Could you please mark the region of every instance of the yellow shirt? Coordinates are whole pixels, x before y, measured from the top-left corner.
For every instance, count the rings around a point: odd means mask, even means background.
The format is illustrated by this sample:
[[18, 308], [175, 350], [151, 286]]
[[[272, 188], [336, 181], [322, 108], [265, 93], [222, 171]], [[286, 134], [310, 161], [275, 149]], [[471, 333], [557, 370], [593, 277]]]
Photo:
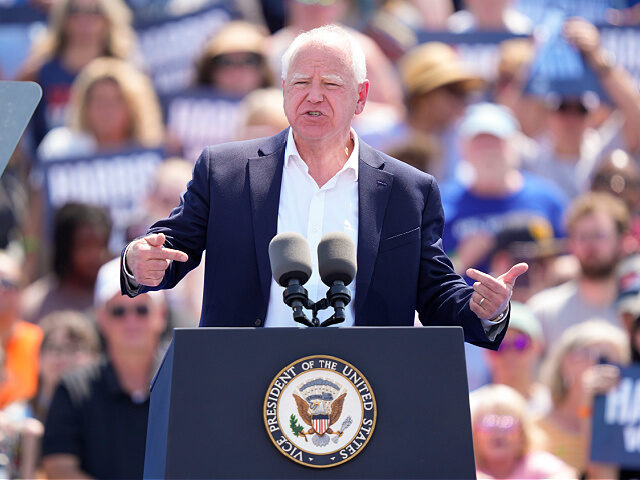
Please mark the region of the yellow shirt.
[[572, 432], [567, 430], [553, 421], [549, 416], [537, 420], [536, 424], [544, 434], [540, 447], [558, 457], [568, 464], [575, 468], [580, 472], [584, 472], [586, 470], [588, 459], [589, 440], [585, 434], [576, 432]]

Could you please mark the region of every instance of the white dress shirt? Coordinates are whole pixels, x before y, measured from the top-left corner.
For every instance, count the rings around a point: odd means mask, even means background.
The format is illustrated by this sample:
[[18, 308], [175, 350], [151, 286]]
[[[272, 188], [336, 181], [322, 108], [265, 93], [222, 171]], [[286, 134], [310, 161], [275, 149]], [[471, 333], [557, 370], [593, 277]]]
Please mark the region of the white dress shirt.
[[[296, 232], [304, 236], [309, 244], [313, 269], [310, 279], [304, 286], [313, 302], [325, 297], [328, 287], [321, 281], [318, 268], [317, 247], [323, 235], [329, 232], [338, 231], [348, 234], [357, 246], [358, 236], [358, 166], [359, 144], [357, 134], [352, 129], [351, 134], [354, 144], [354, 148], [343, 168], [320, 188], [308, 172], [308, 167], [299, 154], [290, 128], [284, 155], [284, 164], [277, 220], [277, 233]], [[272, 277], [271, 282], [269, 303], [264, 327], [281, 327], [302, 326], [293, 320], [292, 309], [283, 302], [283, 289]], [[348, 286], [352, 299], [345, 309], [346, 320], [338, 326], [354, 326], [354, 316], [355, 280]], [[318, 318], [322, 321], [330, 317], [334, 311], [331, 307], [318, 313]], [[311, 311], [305, 310], [307, 317], [311, 319]]]

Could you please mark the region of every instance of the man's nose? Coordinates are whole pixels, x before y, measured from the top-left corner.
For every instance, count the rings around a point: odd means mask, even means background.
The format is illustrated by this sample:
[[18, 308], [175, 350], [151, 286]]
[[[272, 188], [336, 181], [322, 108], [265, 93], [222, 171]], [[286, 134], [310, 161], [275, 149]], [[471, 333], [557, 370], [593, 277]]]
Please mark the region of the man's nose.
[[311, 84], [307, 97], [307, 101], [314, 103], [318, 103], [322, 101], [324, 97], [322, 90], [319, 84], [316, 84], [315, 82]]

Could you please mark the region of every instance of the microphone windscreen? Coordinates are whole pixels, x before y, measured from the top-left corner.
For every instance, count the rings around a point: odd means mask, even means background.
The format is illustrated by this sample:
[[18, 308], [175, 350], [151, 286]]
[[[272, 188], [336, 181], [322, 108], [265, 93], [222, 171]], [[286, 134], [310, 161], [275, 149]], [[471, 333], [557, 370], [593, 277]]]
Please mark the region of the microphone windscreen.
[[357, 268], [356, 253], [356, 246], [352, 239], [345, 233], [336, 231], [325, 234], [322, 238], [318, 246], [318, 259], [319, 271], [322, 281], [328, 286], [332, 286], [334, 281], [341, 281], [346, 285], [350, 284], [355, 276]]
[[311, 275], [312, 271], [312, 266], [310, 253], [308, 244], [305, 238], [297, 232], [285, 232], [277, 235], [272, 239], [269, 245], [269, 255], [272, 273], [274, 278], [281, 286], [286, 287], [291, 279], [295, 279], [299, 280], [301, 285], [305, 284]]

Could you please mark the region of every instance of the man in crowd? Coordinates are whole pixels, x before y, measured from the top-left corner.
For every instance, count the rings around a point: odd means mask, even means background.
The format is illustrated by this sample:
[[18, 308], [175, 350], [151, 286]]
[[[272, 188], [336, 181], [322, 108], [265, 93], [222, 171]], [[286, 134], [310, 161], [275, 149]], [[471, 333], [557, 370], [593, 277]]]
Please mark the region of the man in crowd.
[[472, 180], [469, 184], [454, 179], [442, 188], [444, 210], [447, 221], [444, 229], [443, 243], [445, 251], [453, 255], [456, 271], [464, 273], [469, 266], [487, 271], [489, 267], [489, 254], [495, 245], [496, 235], [507, 226], [525, 221], [538, 224], [547, 229], [551, 229], [554, 237], [562, 236], [562, 218], [566, 201], [562, 192], [553, 184], [537, 175], [520, 172], [517, 167], [519, 163], [518, 152], [514, 143], [519, 127], [516, 119], [506, 107], [488, 103], [479, 103], [468, 108], [459, 128], [459, 134], [463, 159], [470, 168]]
[[625, 205], [619, 200], [605, 193], [588, 193], [576, 199], [569, 208], [567, 216], [568, 249], [577, 259], [580, 265], [579, 278], [545, 290], [530, 298], [528, 304], [542, 325], [547, 346], [551, 346], [569, 326], [594, 318], [603, 319], [615, 325], [620, 325], [614, 305], [618, 292], [616, 268], [623, 255], [623, 237], [628, 227], [629, 217]]
[[100, 268], [95, 291], [95, 305], [97, 322], [106, 342], [106, 358], [96, 365], [76, 370], [64, 377], [54, 396], [46, 422], [43, 443], [43, 466], [48, 479], [97, 478], [107, 479], [142, 478], [143, 472], [149, 399], [149, 387], [158, 359], [160, 338], [166, 323], [166, 308], [161, 294], [157, 292], [143, 294], [133, 299], [121, 296], [118, 283], [119, 261], [113, 260]]
[[[360, 142], [350, 123], [364, 109], [369, 89], [363, 52], [355, 41], [339, 27], [327, 26], [299, 35], [283, 57], [284, 110], [292, 128], [270, 138], [206, 148], [194, 168], [194, 175], [180, 206], [169, 218], [156, 223], [147, 236], [134, 241], [124, 250], [121, 277], [123, 292], [134, 295], [156, 288], [172, 288], [187, 272], [199, 263], [203, 249], [207, 248], [205, 291], [201, 326], [292, 326], [291, 311], [281, 300], [282, 289], [271, 277], [268, 254], [268, 242], [279, 232], [295, 231], [306, 236], [313, 252], [324, 232], [341, 231], [350, 236], [357, 246], [358, 273], [351, 287], [355, 299], [347, 306], [345, 325], [412, 325], [416, 309], [423, 324], [463, 325], [466, 340], [496, 349], [505, 330], [508, 304], [516, 277], [528, 269], [525, 263], [516, 265], [498, 279], [474, 270], [467, 272], [477, 283], [470, 289], [454, 271], [441, 246], [443, 218], [438, 189], [432, 178]], [[312, 298], [325, 293], [316, 269], [306, 286]]]

